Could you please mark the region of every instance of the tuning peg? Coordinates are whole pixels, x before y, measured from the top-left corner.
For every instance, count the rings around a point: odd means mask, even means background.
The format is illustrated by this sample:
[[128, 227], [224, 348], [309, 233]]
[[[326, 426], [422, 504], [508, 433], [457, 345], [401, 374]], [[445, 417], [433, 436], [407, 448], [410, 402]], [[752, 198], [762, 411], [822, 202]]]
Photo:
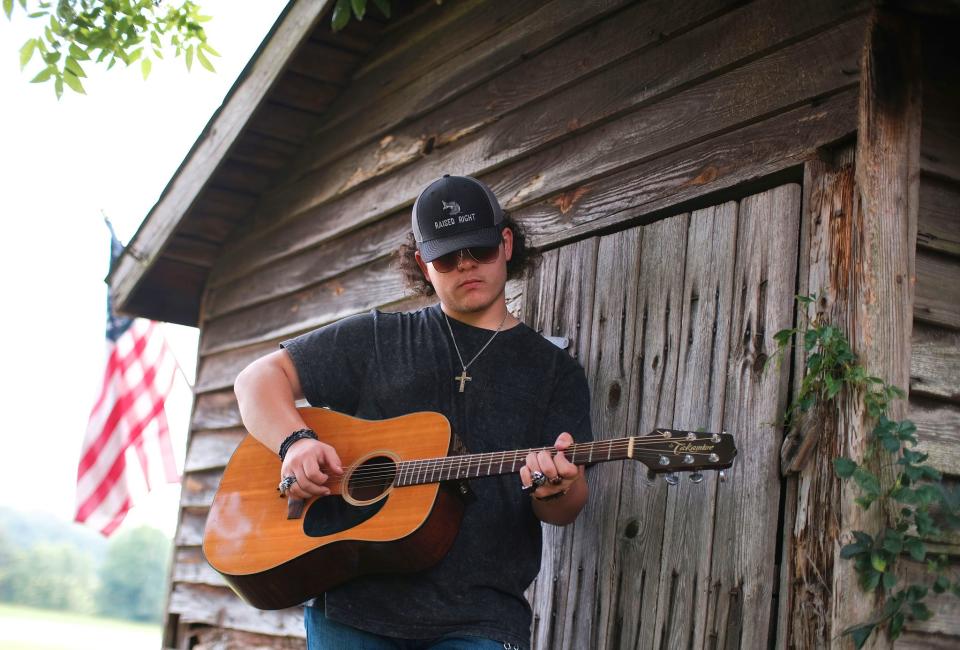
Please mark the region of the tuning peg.
[[674, 472], [665, 474], [664, 478], [668, 485], [673, 486], [677, 485], [679, 482], [679, 476]]
[[720, 470], [719, 473], [719, 478], [720, 482], [726, 482], [727, 478], [727, 476], [725, 470]]
[[689, 478], [692, 483], [697, 484], [703, 481], [704, 476], [700, 471], [690, 474]]

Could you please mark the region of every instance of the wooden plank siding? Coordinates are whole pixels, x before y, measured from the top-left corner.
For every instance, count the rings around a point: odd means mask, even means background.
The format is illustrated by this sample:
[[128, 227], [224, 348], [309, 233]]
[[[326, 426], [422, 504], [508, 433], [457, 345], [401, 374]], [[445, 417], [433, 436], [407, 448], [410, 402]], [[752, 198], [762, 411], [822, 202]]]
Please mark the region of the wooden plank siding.
[[[623, 183], [638, 183], [650, 177], [640, 172], [646, 172], [655, 178], [651, 179], [664, 184], [664, 179], [656, 179], [657, 168], [653, 165], [653, 169], [632, 169], [626, 172], [620, 172], [597, 182], [598, 188], [588, 186], [581, 188], [589, 195], [576, 205], [566, 206], [555, 198], [535, 204], [529, 209], [514, 210], [517, 216], [530, 226], [531, 236], [536, 243], [554, 243], [561, 236], [575, 236], [580, 231], [586, 232], [598, 225], [610, 226], [616, 224], [616, 220], [623, 218], [624, 208], [619, 207], [632, 202], [640, 202], [645, 196], [637, 197], [640, 190]], [[257, 248], [263, 256], [273, 250], [285, 256], [291, 247], [295, 249], [307, 239], [326, 236], [330, 238], [337, 232], [325, 232], [332, 221], [348, 221], [351, 215], [358, 219], [365, 219], [363, 215], [358, 215], [353, 205], [336, 205], [338, 216], [331, 214], [329, 219], [323, 219], [319, 215], [313, 225], [312, 231], [321, 231], [308, 234], [307, 229], [311, 224], [304, 222], [292, 224], [290, 230], [274, 231], [258, 242]], [[825, 111], [821, 104], [814, 109], [798, 109], [799, 113], [788, 113], [782, 121], [784, 132], [795, 133], [797, 129], [796, 123], [799, 119], [804, 126], [812, 126], [810, 132], [813, 142], [806, 143], [799, 149], [808, 152], [811, 146], [822, 144], [825, 138], [835, 139], [842, 136], [843, 123], [833, 117], [828, 119], [823, 116], [831, 115], [831, 111]], [[693, 155], [704, 153], [696, 150], [684, 153], [688, 161], [697, 161], [686, 169], [671, 168], [672, 183], [667, 185], [685, 184], [696, 189], [686, 194], [696, 196], [716, 188], [711, 185], [723, 173], [718, 171], [720, 165], [707, 167], [707, 173], [714, 178], [703, 178], [704, 170], [698, 165], [704, 158]], [[203, 352], [207, 353], [234, 343], [229, 332], [221, 338], [213, 332], [210, 338], [205, 339]], [[762, 141], [763, 135], [770, 136], [769, 132], [764, 133], [749, 131], [741, 134], [731, 134], [727, 139], [748, 143], [756, 152], [758, 140]], [[297, 309], [302, 302], [300, 295], [286, 301], [286, 305], [281, 304], [280, 308], [273, 310], [273, 320], [282, 320], [289, 321], [284, 312], [290, 309]], [[853, 95], [842, 93], [837, 100], [826, 100], [827, 107], [838, 111], [851, 108]], [[261, 322], [254, 311], [243, 311], [227, 316], [224, 320], [236, 320], [246, 322], [253, 318]], [[549, 224], [549, 232], [537, 211], [549, 211], [551, 217], [563, 216], [563, 222]], [[596, 201], [599, 197], [606, 196], [608, 192], [616, 194], [617, 205], [599, 205]], [[621, 159], [620, 164], [624, 163], [623, 156], [647, 153], [643, 151], [637, 151], [637, 147], [632, 148], [626, 147], [616, 147], [620, 152]], [[780, 159], [783, 147], [772, 147], [767, 153], [778, 157], [777, 162], [783, 165], [794, 161]], [[571, 216], [576, 219], [582, 211], [589, 211], [589, 215], [579, 224], [579, 228], [571, 228], [570, 220]], [[582, 144], [593, 149], [612, 146], [610, 142], [599, 142], [595, 140]], [[623, 140], [622, 136], [618, 139], [616, 130], [611, 129], [605, 137], [609, 140]], [[215, 329], [230, 328], [215, 320], [211, 320], [208, 326]], [[600, 163], [596, 160], [582, 160], [577, 164], [590, 165], [590, 169], [596, 169], [595, 165]], [[318, 313], [314, 322], [318, 325], [324, 322], [323, 318], [330, 318], [330, 314]], [[347, 196], [344, 200], [351, 199], [355, 202], [361, 200], [362, 191]], [[565, 161], [570, 156], [556, 156], [558, 165], [570, 165]], [[597, 213], [606, 214], [612, 211], [615, 216], [611, 219], [597, 218]], [[721, 164], [729, 169], [735, 160], [727, 159]], [[382, 301], [390, 302], [385, 289], [376, 289], [383, 292]], [[244, 340], [249, 343], [261, 340], [263, 335]], [[340, 283], [335, 280], [329, 289], [336, 290]], [[750, 173], [750, 169], [745, 172], [743, 167], [737, 167], [740, 173]], [[402, 290], [393, 294], [399, 299], [402, 295]], [[414, 189], [408, 188], [411, 202]], [[255, 251], [251, 249], [245, 252], [255, 256]], [[496, 192], [499, 184], [493, 183], [492, 187]], [[228, 259], [231, 253], [226, 253], [222, 259]], [[353, 294], [348, 291], [342, 291], [349, 297]], [[719, 145], [727, 144], [721, 137]], [[534, 196], [534, 192], [528, 192], [526, 196]], [[547, 170], [540, 165], [543, 174]], [[602, 221], [602, 224], [595, 224], [594, 221]], [[771, 162], [764, 159], [761, 164]], [[852, 127], [852, 123], [846, 125], [846, 128]], [[566, 153], [570, 153], [568, 143]], [[326, 290], [321, 288], [316, 290], [322, 292]], [[708, 157], [707, 161], [716, 162]], [[359, 282], [359, 278], [352, 281]], [[375, 200], [378, 197], [369, 197]], [[558, 210], [557, 203], [561, 204]], [[730, 152], [728, 148], [724, 153]], [[522, 159], [519, 164], [524, 164]], [[822, 131], [816, 127], [822, 127]], [[571, 173], [568, 167], [567, 173]], [[545, 186], [542, 190], [548, 190]], [[669, 195], [668, 191], [663, 193]]]
[[[780, 418], [788, 392], [792, 366], [761, 372], [776, 330], [792, 325], [801, 241], [801, 201], [808, 197], [809, 164], [838, 143], [850, 143], [857, 129], [861, 53], [868, 24], [868, 2], [754, 0], [486, 2], [469, 1], [415, 6], [416, 21], [342, 35], [314, 32], [250, 125], [260, 145], [237, 149], [221, 187], [207, 188], [197, 206], [211, 216], [193, 241], [174, 239], [172, 253], [203, 261], [204, 287], [199, 360], [169, 606], [170, 618], [196, 641], [223, 648], [277, 639], [277, 647], [298, 647], [302, 633], [302, 611], [260, 612], [244, 605], [202, 561], [200, 547], [205, 516], [223, 467], [243, 433], [231, 383], [240, 369], [288, 337], [364, 310], [413, 308], [430, 301], [411, 298], [393, 267], [393, 252], [409, 228], [409, 208], [420, 188], [443, 173], [471, 174], [487, 182], [525, 229], [543, 258], [531, 278], [508, 286], [508, 301], [533, 328], [568, 338], [592, 385], [594, 434], [599, 438], [647, 432], [656, 426], [727, 429], [736, 435], [740, 454], [725, 483], [708, 473], [701, 484], [649, 481], [641, 464], [608, 465], [587, 472], [593, 497], [578, 521], [566, 528], [545, 527], [543, 571], [530, 590], [536, 648], [748, 648], [773, 646], [788, 624], [780, 521], [796, 490], [779, 477]], [[960, 257], [956, 204], [960, 180], [951, 176], [948, 152], [923, 149], [910, 385], [924, 443], [946, 472], [960, 459], [943, 427], [957, 423], [958, 283], [942, 286]], [[477, 25], [461, 52], [434, 46], [451, 31]], [[932, 119], [931, 134], [950, 130], [941, 108]], [[322, 127], [297, 117], [327, 106]], [[336, 51], [326, 75], [310, 58]], [[912, 640], [954, 632], [912, 627]], [[248, 216], [235, 229], [228, 201]], [[245, 184], [263, 192], [246, 197], [230, 188]]]
[[[931, 21], [922, 24], [923, 56], [923, 97], [921, 121], [919, 203], [916, 250], [916, 300], [926, 302], [925, 309], [914, 311], [908, 416], [916, 423], [922, 450], [930, 454], [930, 463], [954, 483], [960, 474], [960, 319], [960, 281], [960, 121], [960, 90], [956, 83], [956, 70], [960, 62], [960, 46], [954, 37], [960, 23]], [[913, 621], [906, 627], [912, 636], [896, 643], [896, 648], [925, 647], [934, 648], [955, 645], [960, 632], [960, 622], [954, 598], [932, 594], [930, 598], [934, 618], [926, 622]], [[957, 575], [957, 559], [960, 554], [960, 534], [954, 532], [930, 541], [952, 556], [954, 580]], [[904, 575], [918, 582], [923, 580], [923, 567], [910, 562], [905, 565]]]
[[[419, 188], [443, 173], [472, 173], [488, 183], [508, 209], [525, 218], [527, 206], [545, 198], [553, 213], [554, 194], [566, 192], [591, 177], [582, 171], [589, 166], [594, 176], [661, 155], [666, 151], [722, 133], [823, 96], [856, 87], [857, 33], [863, 33], [862, 15], [825, 36], [815, 33], [803, 44], [783, 45], [800, 32], [837, 18], [833, 2], [831, 8], [768, 16], [754, 8], [738, 10], [734, 20], [710, 23], [659, 44], [605, 70], [569, 80], [555, 95], [540, 98], [475, 134], [424, 158], [403, 174], [384, 174], [352, 192], [332, 194], [343, 177], [332, 177], [328, 183], [308, 182], [303, 199], [285, 188], [265, 198], [257, 212], [267, 223], [227, 246], [210, 280], [213, 287], [224, 277], [250, 271], [327, 240], [410, 206]], [[751, 23], [772, 53], [761, 61], [734, 66], [755, 52], [751, 49], [718, 50], [716, 56], [690, 57], [682, 53], [708, 47], [725, 31], [762, 15], [775, 26], [764, 29]], [[722, 92], [727, 103], [715, 103], [717, 114], [701, 115], [698, 104], [715, 92]], [[823, 127], [812, 115], [798, 114], [788, 118], [793, 130]], [[709, 190], [701, 168], [681, 181]], [[542, 245], [544, 225], [538, 215], [532, 214], [533, 236]], [[806, 76], [791, 72], [805, 60], [821, 57]], [[833, 139], [856, 128], [852, 122], [834, 124]], [[710, 78], [727, 69], [732, 86]], [[569, 226], [564, 221], [551, 228], [554, 245], [561, 243], [554, 233]], [[678, 98], [674, 90], [683, 83], [693, 87]], [[626, 113], [620, 120], [604, 124], [600, 121]], [[573, 122], [558, 117], [572, 113], [578, 116]], [[709, 85], [698, 93], [697, 79]], [[741, 39], [730, 43], [742, 43], [750, 32], [743, 30]], [[491, 176], [482, 172], [492, 167], [499, 167]], [[822, 106], [809, 113], [828, 114]], [[752, 79], [742, 68], [762, 76]], [[751, 132], [737, 139], [762, 136]], [[526, 155], [553, 142], [538, 154]], [[673, 138], [657, 135], [667, 129]], [[844, 54], [835, 61], [835, 49]], [[642, 170], [631, 177], [646, 177]]]

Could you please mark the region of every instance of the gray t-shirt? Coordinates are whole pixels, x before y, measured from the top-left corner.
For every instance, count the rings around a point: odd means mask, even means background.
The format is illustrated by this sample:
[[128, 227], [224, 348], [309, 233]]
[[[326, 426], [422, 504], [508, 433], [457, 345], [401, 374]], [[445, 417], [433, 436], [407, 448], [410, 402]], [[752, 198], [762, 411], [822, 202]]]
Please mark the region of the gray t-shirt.
[[[569, 431], [577, 442], [591, 441], [589, 394], [583, 370], [571, 357], [523, 324], [501, 332], [471, 366], [464, 394], [458, 392], [461, 367], [439, 304], [413, 313], [401, 314], [373, 312], [348, 318], [282, 343], [296, 366], [305, 397], [312, 404], [367, 419], [383, 419], [423, 410], [442, 412], [471, 454], [552, 445], [561, 431]], [[521, 493], [517, 474], [470, 480], [470, 487], [476, 498], [467, 502], [460, 530], [450, 551], [438, 565], [416, 574], [364, 576], [325, 593], [325, 613], [330, 619], [374, 633], [409, 639], [431, 639], [453, 634], [477, 635], [525, 646], [529, 643], [531, 613], [523, 593], [540, 570], [541, 528], [531, 509], [530, 497]], [[492, 332], [449, 319], [463, 360], [470, 361], [489, 339]]]

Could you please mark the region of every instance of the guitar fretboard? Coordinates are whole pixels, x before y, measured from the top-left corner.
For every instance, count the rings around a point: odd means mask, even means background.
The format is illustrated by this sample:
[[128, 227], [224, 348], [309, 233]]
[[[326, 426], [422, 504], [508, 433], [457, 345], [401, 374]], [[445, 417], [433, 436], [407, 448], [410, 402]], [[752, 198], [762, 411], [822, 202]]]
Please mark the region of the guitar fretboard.
[[[527, 455], [532, 452], [537, 453], [545, 450], [555, 456], [556, 450], [552, 446], [528, 449], [406, 461], [398, 463], [395, 485], [398, 487], [488, 476], [516, 473], [524, 466]], [[571, 445], [564, 453], [569, 461], [577, 465], [586, 465], [629, 458], [632, 451], [632, 438], [619, 438]]]

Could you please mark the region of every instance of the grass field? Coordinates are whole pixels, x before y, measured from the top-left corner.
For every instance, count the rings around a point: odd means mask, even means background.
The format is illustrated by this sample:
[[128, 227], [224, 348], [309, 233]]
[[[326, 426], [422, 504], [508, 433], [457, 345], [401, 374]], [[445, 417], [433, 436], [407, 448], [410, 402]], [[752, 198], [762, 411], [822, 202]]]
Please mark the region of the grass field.
[[156, 650], [161, 647], [161, 628], [159, 624], [142, 624], [71, 613], [65, 613], [12, 605], [2, 604], [0, 608], [0, 650], [102, 650], [106, 648], [115, 648], [127, 650]]

